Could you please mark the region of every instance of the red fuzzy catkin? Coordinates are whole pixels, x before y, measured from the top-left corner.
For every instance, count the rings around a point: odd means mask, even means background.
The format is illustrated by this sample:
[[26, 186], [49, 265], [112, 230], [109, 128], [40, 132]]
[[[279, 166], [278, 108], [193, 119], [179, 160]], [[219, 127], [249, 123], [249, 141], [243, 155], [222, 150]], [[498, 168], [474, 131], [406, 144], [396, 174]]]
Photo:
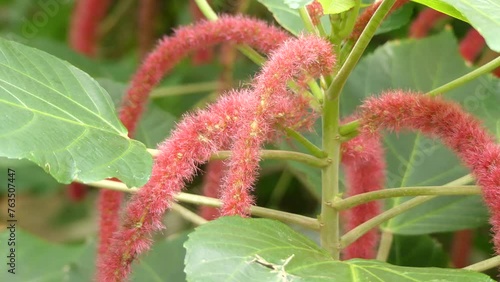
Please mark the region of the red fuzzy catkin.
[[375, 132], [381, 129], [386, 129], [397, 131], [404, 129], [419, 131], [431, 137], [439, 137], [445, 145], [456, 153], [464, 164], [469, 168], [476, 179], [478, 185], [482, 187], [482, 193], [486, 204], [489, 208], [493, 234], [493, 241], [497, 253], [500, 253], [500, 151], [500, 147], [492, 136], [482, 127], [481, 122], [461, 109], [457, 104], [428, 96], [400, 91], [391, 91], [377, 98], [371, 98], [364, 102], [361, 108], [361, 117], [364, 130]]
[[179, 192], [184, 186], [184, 182], [191, 179], [195, 173], [198, 165], [207, 161], [212, 153], [228, 145], [229, 135], [239, 123], [242, 109], [256, 98], [243, 90], [241, 93], [232, 94], [224, 97], [206, 110], [200, 111], [194, 115], [187, 116], [181, 121], [173, 132], [171, 137], [161, 144], [158, 148], [160, 152], [155, 160], [151, 177], [146, 185], [139, 190], [132, 198], [126, 210], [124, 221], [121, 229], [113, 237], [112, 246], [108, 248], [103, 260], [98, 266], [98, 281], [121, 281], [125, 279], [130, 271], [131, 262], [140, 254], [149, 249], [152, 243], [151, 234], [163, 228], [162, 221], [163, 214], [170, 206], [175, 194]]
[[[377, 1], [370, 6], [365, 9], [357, 19], [355, 25], [351, 34], [349, 38], [349, 40], [355, 42], [360, 36], [363, 31], [375, 12], [378, 8], [382, 2], [383, 1]], [[387, 16], [408, 2], [410, 1], [408, 0], [397, 0], [392, 7], [387, 15]]]
[[448, 17], [447, 15], [430, 8], [426, 8], [420, 12], [416, 18], [412, 23], [409, 30], [409, 36], [412, 38], [422, 38], [428, 35], [429, 31], [441, 20]]
[[467, 62], [472, 63], [474, 62], [476, 58], [477, 58], [484, 48], [486, 44], [485, 40], [481, 34], [476, 30], [474, 28], [470, 28], [468, 32], [460, 42], [459, 49], [462, 56]]
[[69, 33], [70, 46], [75, 50], [90, 57], [94, 57], [96, 54], [99, 37], [98, 30], [99, 24], [104, 17], [111, 3], [111, 0], [77, 0], [73, 13]]
[[[352, 196], [382, 189], [385, 181], [385, 164], [384, 153], [379, 135], [362, 132], [358, 136], [342, 144], [342, 164], [344, 168], [346, 176], [346, 190], [348, 196]], [[343, 250], [343, 259], [361, 258], [370, 259], [375, 258], [376, 252], [376, 247], [379, 237], [379, 233], [375, 227]], [[376, 201], [372, 201], [349, 209], [345, 212], [346, 220], [345, 228], [349, 231], [380, 213], [381, 209], [380, 203]]]
[[156, 86], [164, 75], [169, 71], [183, 58], [191, 52], [224, 42], [232, 42], [238, 44], [246, 44], [255, 48], [263, 53], [267, 53], [289, 37], [286, 33], [262, 21], [239, 16], [223, 16], [214, 22], [204, 21], [191, 26], [179, 28], [173, 36], [164, 38], [145, 60], [137, 71], [132, 80], [128, 92], [124, 98], [120, 112], [120, 119], [129, 130], [129, 135], [134, 133], [137, 123], [144, 110], [144, 106], [152, 89]]
[[[250, 207], [253, 203], [253, 199], [250, 193], [256, 178], [259, 160], [259, 151], [262, 146], [273, 134], [273, 125], [278, 122], [290, 127], [305, 126], [310, 126], [314, 120], [311, 115], [307, 116], [308, 103], [304, 98], [300, 103], [300, 96], [296, 95], [297, 102], [290, 104], [286, 103], [285, 99], [291, 96], [287, 87], [287, 81], [293, 80], [304, 81], [306, 73], [313, 78], [328, 74], [332, 71], [335, 61], [335, 57], [332, 52], [332, 46], [326, 41], [321, 38], [313, 36], [306, 36], [295, 39], [291, 39], [285, 42], [276, 50], [272, 54], [253, 83], [253, 91], [258, 98], [253, 104], [249, 105], [248, 117], [243, 118], [249, 123], [243, 123], [233, 137], [234, 141], [231, 148], [232, 156], [228, 164], [228, 172], [224, 181], [222, 199], [223, 203], [221, 214], [247, 216]], [[277, 110], [282, 117], [289, 113], [295, 113], [295, 118], [289, 117], [285, 120], [280, 120], [270, 113]]]
[[320, 24], [320, 19], [323, 15], [323, 8], [321, 4], [316, 0], [314, 0], [311, 4], [307, 5], [307, 9], [311, 19], [312, 23], [316, 26]]
[[82, 201], [87, 193], [87, 189], [86, 185], [77, 182], [73, 182], [66, 187], [67, 194], [70, 200], [74, 202], [78, 202]]

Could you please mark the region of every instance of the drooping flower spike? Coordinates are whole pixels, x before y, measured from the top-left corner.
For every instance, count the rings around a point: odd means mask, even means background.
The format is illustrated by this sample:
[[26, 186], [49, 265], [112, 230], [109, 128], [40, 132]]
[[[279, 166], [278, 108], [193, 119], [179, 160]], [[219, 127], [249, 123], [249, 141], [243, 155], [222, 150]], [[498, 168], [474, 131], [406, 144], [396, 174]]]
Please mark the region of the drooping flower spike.
[[156, 37], [155, 30], [156, 20], [158, 17], [158, 4], [159, 4], [157, 0], [139, 0], [138, 19], [138, 41], [140, 58], [144, 58], [149, 52], [153, 46], [156, 40], [155, 35]]
[[474, 28], [470, 28], [469, 30], [461, 41], [459, 47], [460, 53], [465, 60], [470, 63], [473, 63], [480, 54], [484, 48], [486, 44], [485, 40], [481, 34], [476, 30]]
[[[202, 193], [205, 196], [215, 198], [219, 198], [220, 194], [220, 189], [225, 172], [226, 168], [224, 161], [220, 160], [213, 160], [208, 163], [206, 167], [206, 173], [203, 178]], [[199, 210], [200, 216], [207, 220], [211, 220], [215, 219], [219, 216], [219, 212], [218, 208], [214, 207], [206, 206], [201, 206]]]
[[120, 118], [129, 131], [129, 134], [133, 135], [138, 121], [143, 112], [147, 100], [152, 89], [160, 82], [161, 78], [186, 56], [194, 51], [224, 42], [232, 42], [238, 44], [246, 44], [264, 53], [268, 53], [289, 37], [286, 33], [262, 21], [239, 16], [221, 16], [216, 22], [203, 21], [191, 26], [179, 28], [173, 36], [164, 38], [144, 61], [132, 79], [129, 89], [123, 101], [120, 113]]
[[[286, 33], [262, 21], [239, 16], [235, 17], [223, 16], [218, 20], [214, 22], [204, 21], [192, 26], [183, 27], [176, 31], [172, 37], [165, 37], [146, 59], [133, 77], [131, 85], [126, 95], [123, 99], [120, 111], [120, 119], [129, 132], [129, 136], [133, 136], [137, 124], [142, 114], [149, 97], [150, 92], [175, 65], [191, 52], [207, 46], [224, 42], [245, 43], [264, 53], [268, 53], [275, 48], [288, 37]], [[110, 190], [102, 190], [99, 195], [100, 227], [99, 253], [97, 259], [99, 265], [101, 258], [109, 247], [111, 235], [119, 229], [119, 210], [123, 196], [122, 193]]]
[[111, 3], [111, 0], [77, 0], [76, 3], [71, 20], [69, 35], [70, 46], [75, 50], [90, 57], [94, 57], [96, 54], [98, 44], [99, 36], [98, 26], [104, 17]]
[[[355, 25], [351, 34], [349, 38], [350, 41], [357, 41], [363, 31], [375, 12], [378, 8], [382, 2], [383, 1], [377, 1], [363, 11], [359, 17], [357, 19]], [[398, 9], [408, 2], [410, 1], [408, 0], [396, 0], [396, 1], [389, 12], [389, 14]]]
[[464, 164], [469, 168], [476, 179], [478, 185], [482, 187], [482, 193], [486, 204], [489, 208], [493, 234], [493, 241], [497, 254], [500, 254], [500, 203], [499, 199], [500, 189], [500, 147], [495, 140], [482, 126], [478, 120], [461, 109], [458, 104], [419, 94], [393, 91], [384, 94], [377, 98], [371, 98], [364, 102], [361, 108], [361, 117], [364, 131], [375, 132], [381, 129], [387, 129], [392, 131], [411, 130], [418, 131], [432, 137], [439, 137], [445, 145], [456, 153]]
[[[358, 136], [342, 144], [342, 163], [346, 176], [346, 192], [347, 196], [352, 196], [382, 189], [385, 181], [385, 159], [380, 136], [377, 134], [369, 134], [366, 132], [361, 132]], [[374, 228], [347, 247], [343, 251], [343, 259], [360, 258], [371, 259], [375, 258], [379, 234], [378, 230]], [[343, 214], [346, 220], [345, 226], [346, 232], [354, 228], [377, 215], [381, 212], [380, 202], [372, 201], [347, 210]]]
[[[299, 81], [298, 85], [304, 85], [306, 77], [316, 78], [320, 76], [329, 74], [333, 69], [335, 61], [331, 45], [321, 38], [313, 36], [307, 36], [296, 39], [291, 39], [285, 42], [276, 50], [271, 55], [252, 85], [254, 94], [258, 97], [249, 107], [253, 110], [247, 112], [249, 116], [244, 119], [250, 122], [243, 123], [233, 137], [233, 144], [231, 149], [233, 153], [228, 164], [228, 171], [222, 189], [222, 197], [223, 205], [221, 215], [239, 215], [244, 216], [248, 215], [250, 205], [253, 203], [253, 199], [249, 193], [256, 179], [259, 159], [259, 151], [262, 146], [273, 134], [273, 126], [278, 122], [285, 126], [298, 128], [311, 126], [314, 121], [315, 115], [308, 114], [308, 101], [299, 95], [293, 95], [295, 98], [291, 104], [287, 104], [286, 100], [290, 101], [290, 92], [287, 86], [288, 81], [292, 80]], [[290, 117], [289, 113], [294, 113], [294, 117]], [[277, 110], [278, 115], [271, 114]], [[287, 115], [287, 119], [280, 118]]]
[[411, 24], [409, 32], [409, 36], [413, 38], [421, 38], [427, 36], [429, 32], [439, 21], [448, 17], [447, 15], [440, 12], [436, 10], [430, 8], [426, 8], [420, 12], [416, 18]]

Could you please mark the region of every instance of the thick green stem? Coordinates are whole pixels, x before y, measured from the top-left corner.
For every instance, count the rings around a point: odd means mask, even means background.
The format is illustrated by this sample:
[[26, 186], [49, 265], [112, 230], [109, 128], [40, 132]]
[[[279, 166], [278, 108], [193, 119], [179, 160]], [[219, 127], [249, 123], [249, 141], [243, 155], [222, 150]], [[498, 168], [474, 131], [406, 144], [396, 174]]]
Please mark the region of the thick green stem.
[[320, 222], [321, 229], [320, 230], [321, 245], [331, 254], [334, 259], [339, 259], [340, 248], [339, 243], [340, 234], [339, 219], [339, 213], [337, 209], [332, 208], [332, 203], [339, 193], [339, 176], [340, 154], [340, 148], [341, 144], [340, 137], [338, 133], [339, 121], [339, 99], [331, 100], [327, 99], [325, 103], [322, 122], [323, 131], [322, 142], [323, 150], [327, 153], [328, 157], [331, 161], [330, 165], [322, 169], [322, 192]]
[[480, 272], [500, 266], [500, 256], [496, 256], [491, 258], [468, 266], [463, 268], [464, 269], [473, 271]]
[[[287, 160], [297, 161], [316, 167], [325, 167], [329, 165], [331, 161], [328, 159], [322, 159], [306, 154], [298, 152], [279, 150], [261, 150], [260, 155], [262, 159]], [[232, 153], [231, 151], [219, 151], [211, 155], [210, 160], [222, 160], [230, 158]], [[153, 156], [157, 156], [159, 153], [159, 151], [155, 149], [148, 149], [148, 152]]]
[[208, 221], [195, 213], [179, 204], [175, 203], [171, 203], [171, 209], [176, 212], [180, 215], [185, 219], [197, 225], [201, 225], [207, 223]]
[[376, 260], [383, 261], [387, 261], [387, 259], [389, 255], [392, 244], [393, 238], [393, 233], [389, 231], [383, 231], [382, 234], [376, 258]]
[[440, 95], [443, 93], [447, 92], [471, 81], [484, 74], [489, 73], [494, 70], [498, 67], [500, 67], [500, 57], [497, 58], [482, 66], [446, 84], [432, 90], [427, 93], [427, 95], [434, 96]]
[[396, 0], [384, 0], [366, 26], [351, 52], [335, 78], [333, 82], [327, 91], [327, 96], [334, 101], [340, 94], [348, 77], [363, 54], [371, 39], [374, 35], [378, 27], [390, 10]]
[[317, 30], [312, 22], [312, 21], [306, 7], [305, 6], [298, 9], [299, 13], [299, 14], [304, 24], [307, 31], [313, 34], [319, 35], [319, 31]]
[[[344, 248], [352, 243], [369, 231], [384, 222], [417, 206], [437, 197], [438, 196], [419, 196], [409, 200], [386, 211], [360, 225], [348, 232], [341, 238], [340, 242], [341, 248]], [[470, 174], [451, 182], [442, 186], [451, 186], [464, 185], [474, 180]]]
[[[296, 224], [313, 230], [319, 230], [319, 223], [316, 219], [300, 215], [275, 210], [256, 206], [251, 206], [250, 212], [252, 215], [279, 220], [286, 223]], [[174, 196], [175, 201], [183, 202], [198, 205], [203, 205], [215, 207], [219, 207], [222, 206], [222, 202], [217, 199], [203, 196], [186, 193], [179, 193]], [[107, 180], [84, 184], [94, 187], [129, 193], [137, 193], [138, 188], [129, 188], [124, 184], [119, 182]]]
[[418, 196], [459, 195], [476, 195], [481, 194], [481, 190], [479, 186], [449, 186], [445, 187], [441, 186], [421, 186], [417, 187], [390, 188], [361, 194], [344, 199], [335, 201], [332, 206], [339, 210], [345, 210], [371, 201], [396, 197]]

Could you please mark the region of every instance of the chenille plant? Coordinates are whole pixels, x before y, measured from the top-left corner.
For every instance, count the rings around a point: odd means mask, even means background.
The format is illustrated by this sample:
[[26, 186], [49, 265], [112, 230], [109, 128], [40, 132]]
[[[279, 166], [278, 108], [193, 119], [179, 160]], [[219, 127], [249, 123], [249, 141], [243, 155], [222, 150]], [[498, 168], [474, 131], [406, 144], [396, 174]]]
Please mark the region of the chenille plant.
[[[500, 51], [498, 12], [484, 10], [483, 0], [471, 0], [473, 8], [450, 0], [436, 1], [381, 0], [368, 4], [362, 0], [232, 1], [195, 0], [180, 4], [149, 0], [139, 2], [78, 0], [71, 14], [68, 42], [82, 64], [98, 81], [69, 63], [34, 48], [1, 38], [0, 44], [0, 156], [32, 161], [65, 186], [74, 205], [91, 202], [96, 206], [97, 239], [78, 244], [51, 247], [46, 256], [66, 257], [52, 267], [38, 270], [36, 260], [18, 255], [18, 274], [7, 273], [7, 281], [27, 281], [42, 276], [55, 280], [143, 281], [494, 281], [500, 261], [500, 80], [492, 75], [500, 66], [500, 59], [493, 51]], [[87, 66], [111, 60], [110, 38], [123, 43], [140, 63], [129, 72], [131, 78], [124, 83], [117, 82], [130, 60], [98, 70]], [[172, 7], [181, 8], [191, 23], [175, 26], [153, 45], [162, 24], [169, 22], [161, 14]], [[35, 251], [48, 244], [19, 230], [19, 250]], [[134, 17], [137, 29], [119, 28], [130, 17]], [[14, 165], [20, 182], [23, 170], [37, 171], [32, 167]], [[17, 251], [0, 249], [0, 255], [16, 266], [9, 255]], [[1, 239], [13, 238], [10, 230], [0, 233]], [[194, 101], [192, 93], [211, 93]], [[6, 216], [17, 219], [13, 205]], [[213, 83], [199, 82], [206, 77], [217, 80]], [[458, 44], [452, 29], [460, 29]], [[185, 79], [198, 82], [179, 86]], [[19, 226], [30, 231], [21, 217]], [[274, 25], [268, 9], [281, 26]], [[38, 271], [24, 273], [30, 266]]]

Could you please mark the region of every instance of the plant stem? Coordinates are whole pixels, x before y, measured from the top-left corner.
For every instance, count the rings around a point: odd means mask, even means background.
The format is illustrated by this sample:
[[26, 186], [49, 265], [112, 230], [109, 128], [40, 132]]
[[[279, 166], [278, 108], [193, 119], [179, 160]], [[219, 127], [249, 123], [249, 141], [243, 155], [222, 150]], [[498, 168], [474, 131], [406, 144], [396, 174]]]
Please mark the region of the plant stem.
[[351, 33], [355, 25], [356, 21], [358, 17], [359, 11], [361, 5], [361, 1], [359, 0], [355, 0], [355, 4], [353, 8], [346, 12], [347, 13], [347, 17], [345, 20], [345, 24], [340, 32], [339, 36], [343, 39], [349, 36]]
[[360, 120], [358, 119], [353, 121], [352, 121], [340, 126], [339, 131], [340, 135], [343, 136], [348, 136], [357, 131], [360, 125]]
[[482, 66], [446, 84], [432, 90], [427, 93], [427, 95], [434, 96], [440, 95], [473, 80], [478, 77], [484, 74], [488, 73], [492, 71], [498, 67], [500, 67], [500, 57], [497, 58]]
[[327, 95], [332, 100], [337, 98], [340, 94], [349, 75], [352, 71], [363, 54], [371, 39], [374, 35], [378, 27], [390, 10], [396, 0], [384, 0], [374, 14], [366, 26], [353, 48], [345, 62], [336, 76], [333, 82], [327, 91]]
[[[437, 196], [419, 196], [411, 199], [384, 212], [361, 224], [355, 228], [348, 232], [341, 238], [340, 243], [341, 247], [344, 248], [352, 243], [362, 236], [367, 232], [384, 222], [410, 209], [428, 201], [435, 198]], [[462, 177], [442, 186], [452, 186], [463, 185], [473, 181], [473, 177], [469, 174], [463, 177]]]
[[99, 27], [99, 36], [102, 37], [110, 32], [116, 26], [119, 21], [133, 5], [135, 1], [133, 0], [125, 0], [119, 2], [108, 17], [106, 17]]
[[411, 187], [391, 188], [387, 188], [382, 190], [374, 191], [357, 195], [344, 199], [338, 200], [333, 203], [333, 207], [339, 210], [345, 210], [371, 201], [396, 197], [440, 195], [476, 195], [481, 194], [481, 190], [479, 186], [474, 186], [470, 185], [468, 186], [449, 186], [445, 188], [442, 186], [427, 186]]
[[196, 225], [201, 225], [207, 223], [208, 221], [190, 210], [176, 203], [172, 203], [171, 208], [172, 210], [176, 212], [180, 215], [185, 219], [189, 221], [190, 221]]
[[[285, 160], [289, 160], [301, 162], [315, 167], [325, 167], [329, 165], [331, 161], [327, 159], [322, 159], [306, 154], [298, 152], [279, 150], [261, 150], [260, 155], [262, 159]], [[222, 160], [230, 158], [232, 153], [231, 151], [219, 151], [211, 155], [210, 160]], [[148, 152], [154, 157], [158, 155], [159, 151], [155, 149], [148, 149]]]
[[383, 231], [382, 234], [377, 254], [376, 259], [376, 260], [383, 261], [387, 261], [387, 259], [389, 255], [392, 244], [393, 238], [393, 233], [389, 231]]
[[158, 88], [152, 91], [150, 97], [154, 99], [155, 98], [165, 97], [170, 96], [190, 94], [202, 92], [209, 92], [219, 90], [222, 84], [218, 82], [203, 82], [201, 83], [196, 83], [186, 84], [178, 86], [169, 86]]
[[[251, 60], [258, 65], [261, 65], [267, 60], [252, 48], [247, 45], [238, 45], [237, 49]], [[210, 6], [206, 0], [195, 0], [196, 3], [198, 7], [203, 14], [208, 20], [212, 21], [216, 21], [218, 18], [217, 14], [215, 12]]]
[[321, 227], [320, 232], [321, 246], [327, 250], [332, 255], [333, 259], [339, 260], [340, 248], [339, 244], [340, 232], [339, 212], [330, 206], [339, 193], [339, 176], [340, 154], [340, 148], [341, 144], [340, 137], [338, 133], [339, 121], [339, 99], [332, 100], [327, 98], [325, 101], [322, 122], [322, 144], [323, 150], [327, 153], [328, 157], [331, 161], [330, 165], [323, 168], [321, 172], [322, 184], [322, 192], [320, 222]]
[[282, 173], [269, 198], [269, 202], [268, 202], [267, 206], [274, 208], [278, 207], [285, 193], [293, 178], [293, 176], [291, 172], [290, 172], [288, 168], [285, 168]]
[[327, 157], [327, 154], [298, 132], [290, 128], [286, 127], [282, 128], [288, 136], [294, 139], [304, 146], [312, 155], [318, 158], [323, 158]]
[[[314, 230], [320, 230], [319, 224], [317, 219], [295, 214], [256, 206], [252, 206], [250, 210], [251, 214], [256, 216], [274, 219], [287, 223], [295, 224]], [[223, 206], [220, 200], [213, 198], [181, 192], [174, 196], [175, 200], [182, 202], [198, 205], [203, 205], [215, 207]], [[125, 184], [119, 182], [107, 180], [103, 180], [98, 182], [86, 183], [84, 184], [94, 187], [129, 193], [136, 193], [139, 188], [127, 188]]]
[[480, 272], [490, 269], [500, 266], [500, 256], [496, 256], [491, 258], [490, 258], [474, 264], [468, 266], [463, 268], [464, 269], [473, 271]]
[[305, 6], [298, 9], [299, 14], [306, 29], [309, 32], [316, 35], [319, 35], [319, 33], [312, 22], [312, 21], [306, 7]]

